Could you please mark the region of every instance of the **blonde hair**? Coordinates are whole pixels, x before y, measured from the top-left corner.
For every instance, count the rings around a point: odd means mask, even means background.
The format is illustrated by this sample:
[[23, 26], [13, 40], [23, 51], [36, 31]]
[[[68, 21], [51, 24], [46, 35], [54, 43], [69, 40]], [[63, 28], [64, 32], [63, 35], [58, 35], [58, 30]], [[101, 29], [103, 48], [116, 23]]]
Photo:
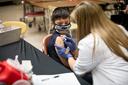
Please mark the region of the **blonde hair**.
[[[72, 20], [73, 20], [77, 23], [78, 27], [77, 32], [77, 37], [78, 41], [83, 38], [87, 35], [91, 33], [95, 36], [94, 34], [96, 33], [97, 34], [102, 38], [110, 50], [116, 54], [117, 55], [121, 57], [125, 60], [128, 61], [128, 55], [125, 55], [123, 51], [121, 50], [120, 46], [125, 47], [123, 48], [128, 48], [128, 36], [126, 35], [125, 34], [122, 29], [120, 29], [118, 25], [117, 25], [108, 18], [104, 13], [104, 12], [100, 6], [92, 2], [89, 2], [86, 1], [82, 2], [76, 6], [76, 7], [73, 11], [71, 15]], [[95, 44], [94, 47], [95, 49]]]

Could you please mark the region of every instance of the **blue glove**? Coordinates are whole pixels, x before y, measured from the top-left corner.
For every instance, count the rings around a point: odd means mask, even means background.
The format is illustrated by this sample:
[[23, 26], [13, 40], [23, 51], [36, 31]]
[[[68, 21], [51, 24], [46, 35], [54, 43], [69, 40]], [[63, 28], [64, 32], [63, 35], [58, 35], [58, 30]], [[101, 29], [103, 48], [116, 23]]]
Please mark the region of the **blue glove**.
[[76, 45], [74, 41], [73, 42], [72, 38], [66, 37], [64, 39], [64, 44], [71, 49], [69, 50], [71, 51], [75, 51], [76, 49]]
[[66, 55], [65, 51], [66, 53], [66, 48], [55, 45], [55, 46], [57, 50], [58, 55], [63, 57], [67, 59], [68, 59], [73, 56], [68, 52]]

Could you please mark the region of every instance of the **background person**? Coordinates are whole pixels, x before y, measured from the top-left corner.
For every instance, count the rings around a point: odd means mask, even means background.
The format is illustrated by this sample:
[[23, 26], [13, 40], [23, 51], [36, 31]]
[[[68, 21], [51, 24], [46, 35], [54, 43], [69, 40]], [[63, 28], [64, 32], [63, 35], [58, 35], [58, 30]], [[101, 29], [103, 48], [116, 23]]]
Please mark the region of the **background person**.
[[123, 25], [121, 26], [125, 27], [125, 28], [128, 32], [128, 22], [127, 24], [128, 18], [128, 0], [117, 0], [117, 3], [114, 4], [114, 7], [117, 12], [117, 14], [115, 15], [111, 15], [111, 20], [118, 24]]
[[91, 2], [81, 2], [73, 11], [71, 15], [73, 21], [77, 23], [78, 27], [77, 31], [78, 35], [77, 34], [78, 38], [77, 38], [79, 42], [78, 47], [79, 50], [77, 59], [75, 60], [70, 53], [65, 53], [66, 48], [60, 47], [62, 46], [55, 45], [58, 50], [58, 54], [63, 57], [67, 58], [69, 64], [71, 68], [77, 75], [81, 75], [82, 76], [88, 72], [91, 72], [93, 76], [93, 84], [96, 85], [127, 85], [128, 83], [128, 51], [125, 49], [128, 48], [128, 37], [124, 32], [124, 31], [127, 32], [126, 30], [121, 28], [116, 24], [111, 21], [104, 13], [102, 9], [96, 4]]

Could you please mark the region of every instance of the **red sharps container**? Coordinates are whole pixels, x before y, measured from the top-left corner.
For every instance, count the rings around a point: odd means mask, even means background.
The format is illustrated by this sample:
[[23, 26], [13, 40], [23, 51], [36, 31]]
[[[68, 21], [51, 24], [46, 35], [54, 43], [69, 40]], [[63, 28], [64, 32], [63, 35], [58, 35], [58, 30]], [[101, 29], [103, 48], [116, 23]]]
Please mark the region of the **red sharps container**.
[[24, 73], [21, 71], [17, 69], [13, 66], [11, 66], [7, 61], [4, 61], [0, 62], [0, 82], [6, 83], [8, 85], [12, 85], [12, 83], [14, 83], [16, 81], [21, 79], [28, 80], [28, 76]]

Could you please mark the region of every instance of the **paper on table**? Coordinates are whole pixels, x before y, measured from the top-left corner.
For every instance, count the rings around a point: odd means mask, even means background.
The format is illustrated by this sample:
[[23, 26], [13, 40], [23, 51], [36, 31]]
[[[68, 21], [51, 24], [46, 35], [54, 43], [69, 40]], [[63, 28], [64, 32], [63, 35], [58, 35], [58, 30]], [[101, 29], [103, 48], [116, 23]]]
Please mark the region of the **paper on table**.
[[80, 84], [76, 77], [74, 73], [62, 73], [62, 74], [48, 75], [32, 75], [32, 81], [33, 85], [80, 85]]

